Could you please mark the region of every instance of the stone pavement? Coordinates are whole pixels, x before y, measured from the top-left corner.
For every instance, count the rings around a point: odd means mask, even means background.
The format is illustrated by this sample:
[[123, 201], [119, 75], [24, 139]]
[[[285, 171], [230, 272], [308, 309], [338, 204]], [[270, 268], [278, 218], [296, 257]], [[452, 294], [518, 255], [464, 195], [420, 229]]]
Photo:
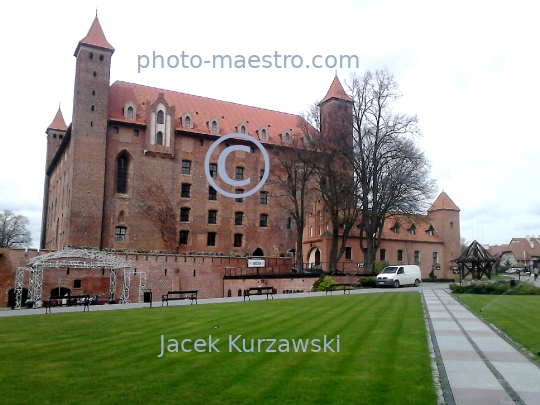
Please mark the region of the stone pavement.
[[427, 310], [430, 330], [446, 405], [484, 405], [503, 404], [540, 405], [540, 368], [500, 335], [468, 310], [445, 290], [422, 290]]

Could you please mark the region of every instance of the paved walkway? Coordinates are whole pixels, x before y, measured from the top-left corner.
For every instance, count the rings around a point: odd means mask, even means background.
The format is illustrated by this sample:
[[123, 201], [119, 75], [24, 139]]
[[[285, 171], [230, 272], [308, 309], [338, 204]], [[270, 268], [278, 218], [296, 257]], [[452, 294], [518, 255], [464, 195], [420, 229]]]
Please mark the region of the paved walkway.
[[503, 404], [540, 405], [540, 368], [462, 305], [445, 290], [426, 290], [422, 292], [427, 308], [432, 340], [438, 365], [445, 403], [449, 405], [486, 405]]

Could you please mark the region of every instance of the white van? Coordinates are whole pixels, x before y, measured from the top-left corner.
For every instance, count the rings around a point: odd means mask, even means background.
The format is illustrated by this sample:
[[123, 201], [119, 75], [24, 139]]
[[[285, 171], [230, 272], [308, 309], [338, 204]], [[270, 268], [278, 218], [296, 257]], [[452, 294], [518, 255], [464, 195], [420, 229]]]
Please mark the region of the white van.
[[376, 283], [377, 287], [388, 286], [392, 286], [397, 288], [403, 285], [413, 285], [417, 288], [421, 281], [421, 272], [419, 266], [415, 265], [402, 265], [400, 266], [391, 266], [385, 267], [381, 273], [377, 276]]

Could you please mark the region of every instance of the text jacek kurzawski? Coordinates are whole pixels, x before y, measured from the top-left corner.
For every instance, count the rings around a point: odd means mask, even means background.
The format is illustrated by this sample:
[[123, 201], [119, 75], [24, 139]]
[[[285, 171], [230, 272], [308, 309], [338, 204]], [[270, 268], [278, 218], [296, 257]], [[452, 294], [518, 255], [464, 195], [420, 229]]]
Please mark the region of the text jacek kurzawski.
[[309, 352], [316, 353], [331, 353], [340, 352], [340, 336], [338, 335], [334, 338], [330, 338], [325, 335], [321, 338], [309, 339], [297, 339], [253, 338], [247, 339], [242, 337], [242, 335], [229, 335], [227, 340], [222, 340], [209, 335], [207, 339], [185, 339], [181, 340], [173, 339], [168, 339], [162, 334], [160, 338], [161, 344], [160, 354], [156, 357], [162, 357], [166, 352], [173, 353], [179, 352], [192, 353], [218, 353], [222, 352], [239, 353], [288, 353], [292, 352], [301, 353], [305, 353]]

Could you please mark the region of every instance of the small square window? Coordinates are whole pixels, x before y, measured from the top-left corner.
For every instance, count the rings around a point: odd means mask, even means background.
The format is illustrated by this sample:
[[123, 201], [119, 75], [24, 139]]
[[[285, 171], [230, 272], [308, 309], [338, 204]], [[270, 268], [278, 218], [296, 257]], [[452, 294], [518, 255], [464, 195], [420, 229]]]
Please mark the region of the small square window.
[[234, 234], [234, 247], [242, 247], [242, 243], [243, 235], [241, 234]]
[[216, 178], [218, 173], [217, 164], [213, 163], [210, 163], [209, 165], [209, 169], [210, 175], [212, 178]]
[[346, 247], [345, 250], [345, 256], [346, 260], [352, 260], [352, 248], [350, 247]]
[[124, 227], [116, 227], [115, 232], [115, 241], [125, 241], [126, 233], [126, 228]]
[[235, 225], [243, 225], [243, 212], [236, 212], [235, 215]]
[[[236, 189], [235, 192], [235, 194], [243, 194], [244, 192], [244, 190], [242, 189]], [[235, 202], [240, 203], [244, 202], [242, 197], [237, 197], [239, 198], [235, 198]]]
[[244, 178], [244, 168], [240, 167], [236, 167], [235, 178], [237, 180], [243, 180]]
[[133, 136], [135, 137], [139, 137], [139, 130], [135, 129], [134, 131], [133, 129]]
[[189, 184], [182, 184], [181, 189], [181, 197], [184, 198], [190, 198], [190, 189], [191, 185]]
[[179, 244], [181, 245], [187, 245], [188, 243], [189, 233], [190, 232], [186, 230], [183, 230], [181, 231], [180, 232]]
[[211, 186], [209, 186], [209, 200], [217, 200], [217, 193], [215, 189]]
[[209, 210], [208, 213], [208, 224], [216, 224], [217, 222], [217, 210]]
[[183, 160], [182, 163], [182, 174], [187, 174], [187, 175], [191, 174], [191, 161]]
[[186, 207], [182, 207], [180, 213], [180, 221], [183, 222], [189, 222], [189, 220], [190, 208]]

